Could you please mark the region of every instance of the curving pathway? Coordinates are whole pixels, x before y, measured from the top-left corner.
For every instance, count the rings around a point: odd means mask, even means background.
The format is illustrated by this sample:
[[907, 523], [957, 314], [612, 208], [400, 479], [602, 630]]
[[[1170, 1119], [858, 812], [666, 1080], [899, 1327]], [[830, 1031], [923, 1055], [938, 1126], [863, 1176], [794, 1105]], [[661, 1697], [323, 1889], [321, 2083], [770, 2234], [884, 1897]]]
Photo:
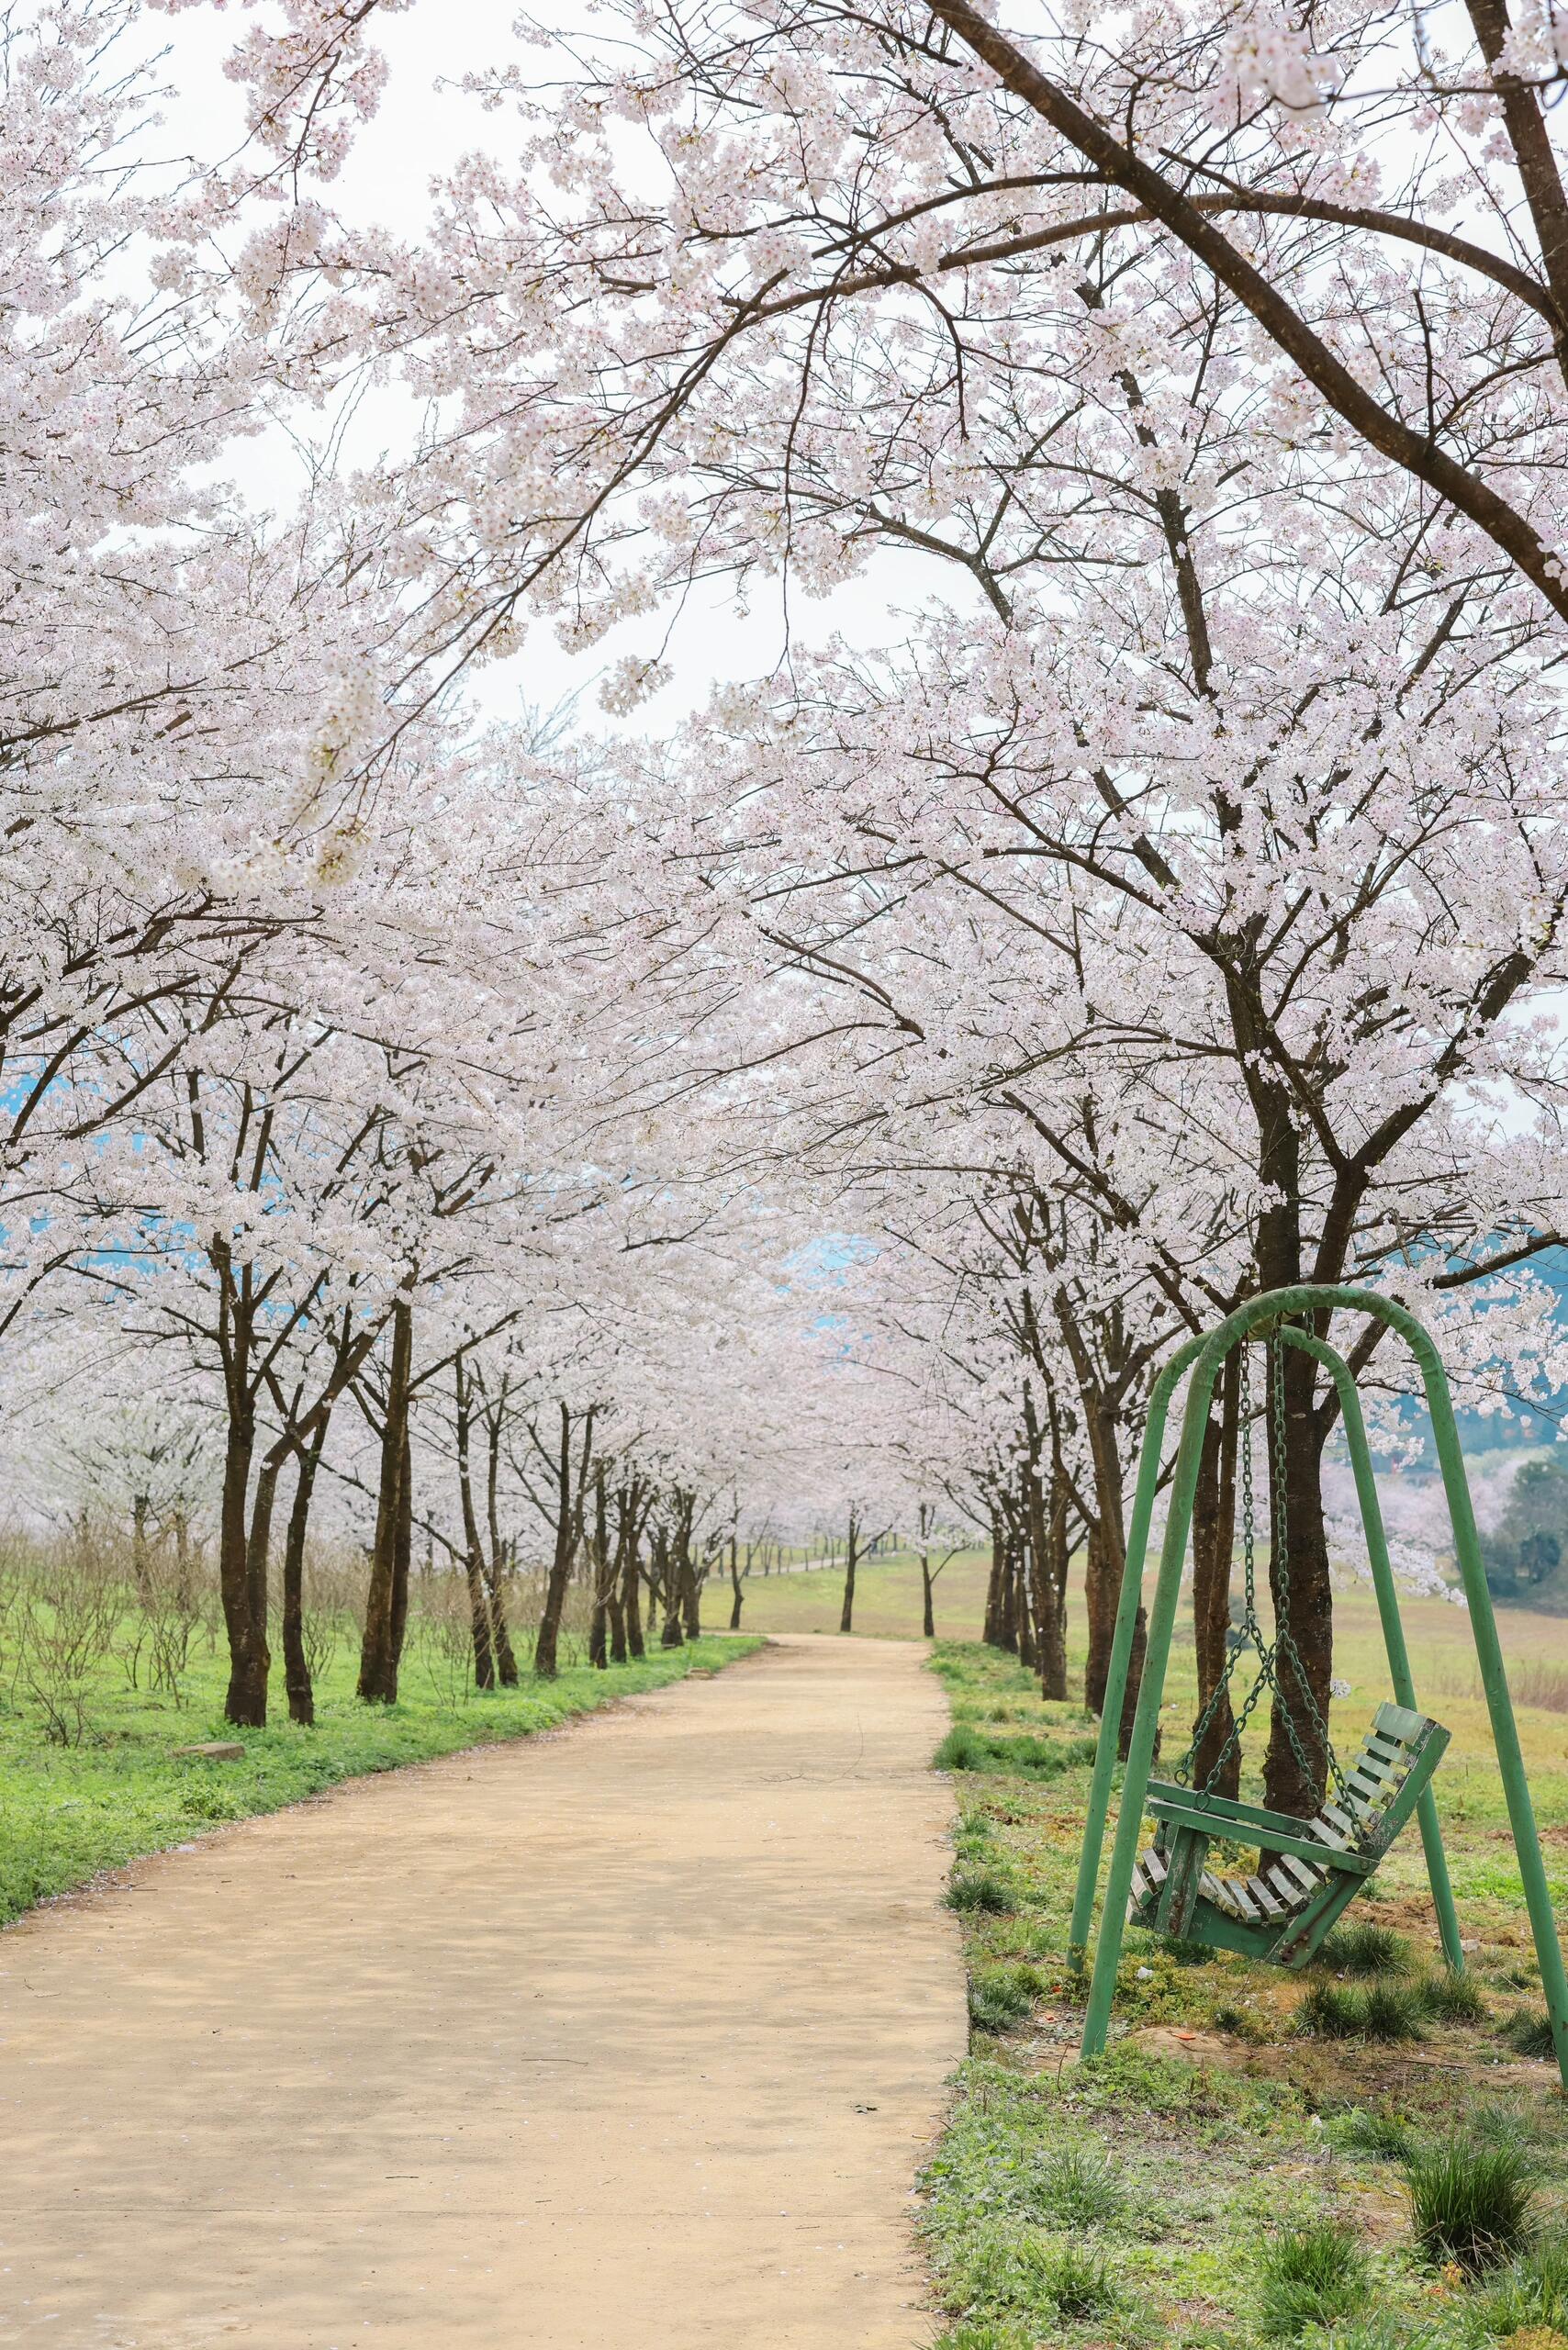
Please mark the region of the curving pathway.
[[958, 1937], [941, 1907], [949, 1796], [927, 1766], [946, 1707], [913, 1644], [790, 1637], [711, 1679], [633, 1701], [553, 1735], [375, 1778], [134, 1867], [118, 1886], [34, 1915], [0, 1938], [0, 2342], [71, 2350], [911, 2350], [932, 2340], [912, 2237], [913, 2178], [965, 2042]]

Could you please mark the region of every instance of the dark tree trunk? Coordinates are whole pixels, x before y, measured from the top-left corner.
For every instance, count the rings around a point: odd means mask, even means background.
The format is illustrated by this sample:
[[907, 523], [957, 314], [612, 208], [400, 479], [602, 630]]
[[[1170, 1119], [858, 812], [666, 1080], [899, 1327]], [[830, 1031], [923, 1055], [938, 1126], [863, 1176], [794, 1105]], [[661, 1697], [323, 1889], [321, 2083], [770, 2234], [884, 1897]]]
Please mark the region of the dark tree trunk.
[[570, 1415], [567, 1405], [561, 1404], [558, 1467], [558, 1510], [554, 1547], [535, 1650], [534, 1671], [536, 1678], [556, 1677], [560, 1625], [577, 1546], [577, 1523], [573, 1491]]
[[664, 1649], [673, 1649], [684, 1644], [678, 1582], [666, 1529], [660, 1525], [655, 1531], [653, 1563], [656, 1590], [662, 1598], [663, 1618], [660, 1646]]
[[502, 1433], [501, 1406], [498, 1403], [487, 1418], [487, 1499], [488, 1550], [485, 1556], [485, 1578], [489, 1608], [492, 1646], [498, 1681], [503, 1687], [513, 1687], [519, 1684], [519, 1670], [506, 1613], [507, 1550], [500, 1534], [498, 1514], [498, 1476]]
[[[1229, 1604], [1235, 1538], [1235, 1477], [1238, 1448], [1238, 1356], [1233, 1352], [1225, 1364], [1216, 1396], [1218, 1407], [1206, 1427], [1195, 1493], [1192, 1539], [1193, 1615], [1200, 1720], [1225, 1672], [1229, 1631]], [[1233, 1736], [1234, 1722], [1228, 1695], [1222, 1695], [1194, 1755], [1193, 1780], [1204, 1788]], [[1239, 1792], [1239, 1754], [1231, 1750], [1214, 1785], [1216, 1792], [1234, 1798]]]
[[253, 1615], [247, 1504], [255, 1436], [253, 1405], [243, 1372], [230, 1386], [219, 1530], [219, 1583], [230, 1651], [230, 1673], [225, 1705], [225, 1719], [237, 1726], [265, 1727], [267, 1700], [267, 1659]]
[[131, 1561], [133, 1579], [138, 1594], [144, 1605], [150, 1602], [151, 1595], [149, 1562], [149, 1522], [151, 1511], [151, 1497], [143, 1493], [133, 1496]]
[[1027, 1542], [1024, 1539], [1014, 1551], [1014, 1619], [1019, 1662], [1027, 1669], [1035, 1670], [1038, 1654], [1036, 1628], [1033, 1623], [1027, 1558]]
[[[743, 1581], [738, 1563], [738, 1539], [733, 1533], [729, 1548], [729, 1570], [733, 1595], [729, 1628], [732, 1632], [740, 1629], [743, 1606]], [[748, 1543], [746, 1565], [749, 1572], [751, 1548]]]
[[308, 1518], [314, 1484], [327, 1433], [327, 1420], [323, 1416], [308, 1447], [298, 1454], [296, 1488], [286, 1536], [282, 1595], [282, 1640], [289, 1720], [300, 1726], [314, 1726], [313, 1685], [304, 1644], [304, 1564]]
[[849, 1516], [846, 1570], [839, 1630], [841, 1634], [851, 1634], [852, 1628], [860, 1531], [858, 1514], [852, 1508]]
[[[392, 1344], [386, 1417], [382, 1431], [377, 1509], [357, 1694], [365, 1703], [396, 1703], [402, 1628], [399, 1617], [399, 1557], [404, 1514], [403, 1475], [411, 1362], [411, 1306], [400, 1299], [392, 1311]], [[401, 1609], [407, 1613], [407, 1558], [405, 1553], [401, 1575]]]
[[405, 1405], [403, 1438], [400, 1446], [394, 1563], [392, 1618], [393, 1696], [397, 1695], [396, 1683], [405, 1642], [409, 1598], [413, 1526], [411, 1465], [411, 1447]]
[[678, 1543], [677, 1563], [684, 1635], [688, 1641], [700, 1639], [700, 1592], [706, 1571], [700, 1571], [692, 1549], [692, 1524], [695, 1509], [695, 1495], [688, 1495], [683, 1502], [678, 1521]]
[[609, 1538], [609, 1516], [605, 1473], [602, 1465], [597, 1474], [595, 1484], [594, 1590], [589, 1635], [589, 1662], [595, 1669], [605, 1670], [609, 1662], [609, 1626], [610, 1596], [618, 1579], [618, 1561], [611, 1551]]
[[456, 1460], [465, 1544], [465, 1571], [468, 1595], [476, 1688], [486, 1691], [495, 1686], [495, 1668], [489, 1602], [485, 1583], [483, 1544], [472, 1492], [471, 1471], [472, 1394], [462, 1353], [457, 1354], [454, 1366]]
[[1003, 1636], [1006, 1570], [1005, 1533], [1000, 1513], [993, 1509], [991, 1516], [991, 1559], [986, 1595], [981, 1640], [986, 1644], [998, 1647], [1006, 1646]]
[[[1294, 1348], [1283, 1348], [1286, 1421], [1285, 1523], [1282, 1540], [1276, 1501], [1271, 1506], [1271, 1585], [1276, 1625], [1288, 1628], [1302, 1671], [1299, 1676], [1282, 1651], [1278, 1661], [1282, 1704], [1273, 1707], [1265, 1764], [1265, 1800], [1271, 1808], [1306, 1818], [1315, 1814], [1323, 1799], [1327, 1778], [1326, 1744], [1310, 1716], [1308, 1699], [1325, 1724], [1328, 1715], [1333, 1652], [1332, 1594], [1321, 1494], [1321, 1456], [1326, 1433], [1316, 1423], [1312, 1406], [1315, 1367], [1310, 1358]], [[1297, 1760], [1286, 1725], [1287, 1711], [1308, 1764], [1305, 1771]]]
[[1005, 1652], [1016, 1655], [1019, 1651], [1018, 1602], [1018, 1578], [1016, 1571], [1016, 1545], [1014, 1528], [1010, 1521], [1006, 1527], [1003, 1543], [996, 1645]]
[[934, 1611], [934, 1582], [930, 1572], [928, 1552], [923, 1550], [920, 1555], [923, 1597], [923, 1638], [934, 1639], [935, 1636]]
[[[1147, 1609], [1140, 1604], [1137, 1612], [1130, 1652], [1128, 1672], [1118, 1736], [1118, 1751], [1122, 1760], [1126, 1760], [1147, 1653]], [[1157, 1729], [1154, 1751], [1158, 1757], [1161, 1741], [1161, 1733]]]
[[624, 1629], [623, 1657], [640, 1661], [646, 1653], [641, 1613], [639, 1551], [640, 1533], [638, 1499], [634, 1489], [627, 1489], [623, 1505], [624, 1541], [622, 1592], [622, 1618]]

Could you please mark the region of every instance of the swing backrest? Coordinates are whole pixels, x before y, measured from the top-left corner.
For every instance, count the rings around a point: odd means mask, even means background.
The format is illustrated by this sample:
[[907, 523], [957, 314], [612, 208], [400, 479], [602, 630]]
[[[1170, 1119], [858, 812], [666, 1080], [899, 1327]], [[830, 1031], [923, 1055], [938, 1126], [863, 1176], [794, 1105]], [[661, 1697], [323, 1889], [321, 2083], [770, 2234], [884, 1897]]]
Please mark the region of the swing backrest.
[[[1152, 1929], [1294, 1965], [1311, 1954], [1411, 1817], [1450, 1740], [1447, 1729], [1409, 1708], [1382, 1704], [1347, 1776], [1343, 1801], [1329, 1799], [1311, 1820], [1151, 1779], [1146, 1803], [1159, 1825], [1158, 1844], [1140, 1858], [1133, 1881], [1127, 1918]], [[1246, 1878], [1222, 1877], [1205, 1866], [1208, 1841], [1215, 1836], [1258, 1843], [1270, 1856], [1259, 1872]]]

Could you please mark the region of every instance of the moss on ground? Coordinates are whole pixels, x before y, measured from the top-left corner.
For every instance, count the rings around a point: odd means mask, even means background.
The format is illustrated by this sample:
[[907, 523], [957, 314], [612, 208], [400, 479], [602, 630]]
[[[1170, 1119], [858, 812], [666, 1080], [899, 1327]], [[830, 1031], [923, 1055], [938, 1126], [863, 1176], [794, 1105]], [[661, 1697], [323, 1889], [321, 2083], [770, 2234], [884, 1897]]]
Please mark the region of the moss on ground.
[[[1044, 1704], [1016, 1662], [974, 1644], [941, 1643], [933, 1653], [961, 1736], [946, 1743], [957, 1800], [954, 1887], [987, 1887], [985, 1899], [956, 1898], [971, 1975], [972, 2042], [947, 2131], [927, 2171], [925, 2226], [935, 2283], [948, 2323], [942, 2350], [1256, 2350], [1284, 2342], [1310, 2350], [1556, 2350], [1554, 2325], [1568, 2333], [1568, 2113], [1551, 2066], [1518, 2060], [1506, 2033], [1539, 1994], [1511, 1848], [1497, 1849], [1502, 1802], [1480, 1768], [1484, 1724], [1455, 1725], [1460, 1765], [1439, 1795], [1478, 1997], [1454, 1996], [1435, 1959], [1417, 1839], [1397, 1848], [1326, 1964], [1295, 1976], [1129, 1930], [1120, 1973], [1114, 2037], [1103, 2058], [1078, 2063], [1082, 1985], [1067, 1965], [1066, 1935], [1087, 1794], [1089, 1719], [1074, 1705]], [[1424, 2255], [1413, 2233], [1404, 2162], [1458, 2130], [1464, 2144], [1505, 2138], [1526, 2148], [1533, 2190], [1528, 2236], [1477, 2277]], [[1563, 1743], [1561, 1721], [1522, 1722], [1542, 1811], [1552, 1821]], [[1349, 2039], [1314, 2027], [1314, 2004], [1353, 2021]]]

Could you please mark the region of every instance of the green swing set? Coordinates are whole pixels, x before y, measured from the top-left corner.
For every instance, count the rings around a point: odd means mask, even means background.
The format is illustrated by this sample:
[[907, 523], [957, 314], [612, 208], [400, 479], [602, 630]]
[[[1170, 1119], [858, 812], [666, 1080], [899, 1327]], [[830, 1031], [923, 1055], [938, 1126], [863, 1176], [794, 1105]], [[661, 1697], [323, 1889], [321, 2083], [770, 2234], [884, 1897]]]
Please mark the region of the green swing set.
[[[1263, 1294], [1177, 1352], [1154, 1384], [1140, 1461], [1070, 1929], [1071, 1958], [1081, 1968], [1087, 1955], [1166, 1420], [1182, 1377], [1190, 1380], [1084, 2023], [1083, 2053], [1104, 2048], [1126, 1923], [1291, 1967], [1306, 1963], [1413, 1815], [1418, 1822], [1443, 1955], [1450, 1969], [1463, 1968], [1460, 1932], [1431, 1782], [1450, 1734], [1417, 1707], [1360, 1400], [1350, 1365], [1316, 1333], [1335, 1309], [1370, 1315], [1406, 1340], [1421, 1373], [1560, 2071], [1568, 2087], [1568, 1987], [1445, 1375], [1434, 1342], [1416, 1318], [1391, 1300], [1352, 1288], [1309, 1285]], [[1301, 1348], [1324, 1366], [1338, 1394], [1393, 1690], [1347, 1770], [1337, 1758], [1283, 1622], [1266, 1639], [1257, 1610], [1248, 1343], [1261, 1335], [1268, 1366], [1266, 1424], [1274, 1460], [1283, 1448], [1283, 1348]], [[1169, 1780], [1150, 1775], [1204, 1431], [1215, 1379], [1232, 1349], [1240, 1348], [1244, 1392], [1242, 1480], [1244, 1585], [1241, 1626], [1182, 1762]], [[1307, 1820], [1222, 1795], [1215, 1787], [1266, 1690], [1303, 1768], [1310, 1760], [1287, 1690], [1327, 1760], [1330, 1794]], [[1243, 1655], [1256, 1657], [1254, 1683], [1198, 1785], [1193, 1777]], [[1260, 1846], [1262, 1865], [1249, 1875], [1222, 1874], [1209, 1864], [1214, 1842]], [[1274, 1581], [1289, 1587], [1289, 1532], [1279, 1512]], [[1152, 1842], [1139, 1852], [1145, 1814], [1156, 1822]]]

